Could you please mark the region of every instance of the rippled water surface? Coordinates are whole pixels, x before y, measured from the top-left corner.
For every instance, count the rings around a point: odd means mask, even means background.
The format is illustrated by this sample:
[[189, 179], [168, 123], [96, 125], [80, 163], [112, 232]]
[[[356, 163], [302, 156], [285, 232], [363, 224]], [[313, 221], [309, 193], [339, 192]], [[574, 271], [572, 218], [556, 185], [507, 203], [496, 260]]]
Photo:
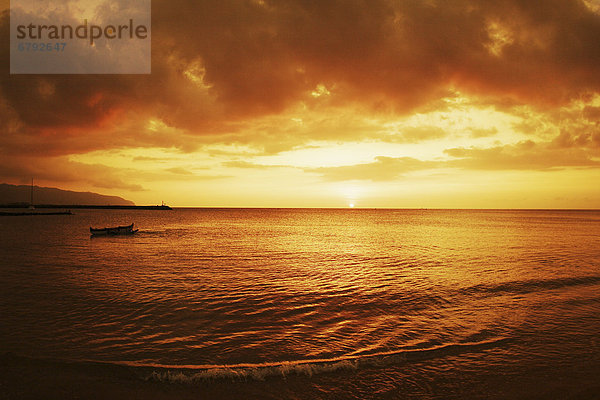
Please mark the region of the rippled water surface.
[[[266, 380], [261, 390], [272, 397], [316, 397], [359, 398], [385, 396], [397, 398], [457, 395], [463, 389], [475, 397], [503, 397], [502, 382], [554, 388], [566, 396], [588, 386], [600, 369], [600, 211], [325, 210], [253, 209], [176, 209], [172, 211], [79, 210], [72, 216], [5, 217], [0, 220], [0, 314], [0, 349], [28, 357], [78, 361], [88, 360], [130, 365], [146, 378], [218, 385], [233, 379]], [[89, 228], [133, 223], [141, 230], [135, 236], [90, 238]], [[290, 390], [289, 376], [304, 376], [303, 386]], [[470, 387], [470, 382], [484, 382], [484, 386]]]

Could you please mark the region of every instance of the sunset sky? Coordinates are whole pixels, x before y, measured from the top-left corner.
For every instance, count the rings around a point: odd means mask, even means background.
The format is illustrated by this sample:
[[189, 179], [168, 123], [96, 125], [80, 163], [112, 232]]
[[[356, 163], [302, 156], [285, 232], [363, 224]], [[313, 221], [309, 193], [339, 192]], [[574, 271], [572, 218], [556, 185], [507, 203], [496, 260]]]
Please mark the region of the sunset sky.
[[499, 0], [495, 1], [429, 0], [365, 1], [279, 0], [156, 0], [152, 2], [152, 73], [148, 75], [9, 75], [9, 1], [1, 0], [0, 149], [0, 182], [25, 185], [33, 177], [37, 185], [122, 196], [139, 204], [167, 203], [173, 206], [307, 207], [476, 208], [600, 208], [600, 0]]

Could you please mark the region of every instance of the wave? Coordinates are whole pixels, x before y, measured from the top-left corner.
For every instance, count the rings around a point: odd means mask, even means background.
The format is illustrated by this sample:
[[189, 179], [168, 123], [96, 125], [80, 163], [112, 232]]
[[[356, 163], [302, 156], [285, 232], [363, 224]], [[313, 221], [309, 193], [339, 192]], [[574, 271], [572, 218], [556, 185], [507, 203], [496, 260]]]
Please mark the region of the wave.
[[258, 363], [245, 363], [226, 365], [174, 365], [152, 364], [140, 362], [118, 362], [90, 360], [56, 360], [40, 358], [32, 358], [9, 353], [0, 354], [0, 363], [15, 371], [27, 371], [48, 374], [58, 373], [78, 379], [82, 374], [126, 381], [139, 380], [168, 383], [183, 383], [187, 384], [235, 381], [262, 381], [268, 378], [285, 378], [294, 375], [311, 376], [326, 373], [331, 373], [406, 364], [485, 350], [502, 346], [513, 340], [508, 338], [495, 338], [486, 340], [438, 345], [425, 348], [408, 347], [392, 351], [367, 354], [355, 354], [326, 359], [315, 359]]
[[600, 284], [600, 276], [587, 276], [585, 277], [579, 277], [561, 278], [541, 280], [535, 280], [515, 281], [492, 285], [480, 284], [461, 289], [460, 292], [463, 294], [491, 294], [502, 293], [525, 294], [542, 290], [550, 290], [578, 286]]
[[497, 347], [510, 341], [509, 337], [476, 342], [446, 344], [424, 349], [409, 348], [393, 351], [362, 355], [343, 356], [329, 359], [320, 359], [289, 361], [251, 364], [251, 363], [227, 365], [202, 365], [198, 366], [190, 365], [183, 366], [173, 365], [144, 365], [132, 363], [124, 364], [145, 372], [142, 376], [144, 380], [173, 383], [185, 383], [208, 382], [218, 380], [264, 380], [271, 377], [285, 377], [289, 375], [301, 375], [312, 376], [317, 374], [356, 370], [361, 368], [378, 367], [421, 361], [442, 357], [485, 350], [485, 349]]

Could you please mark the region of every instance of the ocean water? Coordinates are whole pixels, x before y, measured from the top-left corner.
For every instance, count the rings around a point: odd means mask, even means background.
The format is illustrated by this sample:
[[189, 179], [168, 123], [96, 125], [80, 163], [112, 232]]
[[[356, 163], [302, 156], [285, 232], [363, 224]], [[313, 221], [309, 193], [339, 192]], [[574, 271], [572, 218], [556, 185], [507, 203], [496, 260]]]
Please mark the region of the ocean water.
[[[576, 211], [289, 209], [175, 209], [171, 211], [115, 210], [76, 210], [73, 216], [0, 217], [0, 350], [32, 360], [55, 360], [73, 363], [126, 367], [139, 379], [159, 386], [188, 385], [213, 398], [230, 398], [226, 388], [235, 386], [237, 396], [251, 398], [590, 398], [599, 397], [600, 359], [600, 211]], [[90, 238], [89, 228], [133, 223], [140, 229], [134, 236]]]

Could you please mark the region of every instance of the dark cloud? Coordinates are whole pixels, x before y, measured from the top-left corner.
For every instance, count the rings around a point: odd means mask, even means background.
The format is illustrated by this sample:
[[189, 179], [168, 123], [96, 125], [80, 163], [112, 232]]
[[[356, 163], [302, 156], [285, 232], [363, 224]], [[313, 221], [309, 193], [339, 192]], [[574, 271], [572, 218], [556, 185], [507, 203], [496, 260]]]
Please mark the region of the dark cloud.
[[596, 155], [600, 155], [600, 128], [596, 127], [586, 127], [588, 126], [579, 129], [573, 128], [570, 130], [564, 130], [552, 141], [551, 146], [554, 148], [561, 149], [578, 148], [594, 151]]
[[222, 163], [224, 166], [233, 168], [254, 169], [266, 169], [286, 167], [287, 166], [273, 165], [268, 165], [260, 164], [244, 161], [228, 161]]
[[[517, 144], [503, 145], [486, 148], [450, 148], [443, 152], [452, 158], [445, 161], [424, 161], [409, 157], [388, 157], [382, 156], [376, 157], [374, 162], [336, 167], [304, 168], [306, 172], [319, 174], [326, 180], [336, 181], [357, 180], [382, 181], [391, 181], [399, 179], [402, 175], [410, 172], [443, 168], [478, 170], [537, 170], [544, 171], [571, 168], [600, 168], [600, 161], [588, 150], [573, 146], [556, 146], [557, 137], [555, 141], [544, 143], [536, 143], [532, 141], [524, 141]], [[254, 167], [254, 164], [247, 163], [247, 167]]]
[[470, 134], [471, 137], [475, 138], [488, 137], [496, 135], [498, 133], [498, 129], [494, 127], [490, 128], [486, 128], [488, 129], [480, 128], [469, 128], [468, 130]]
[[598, 107], [586, 106], [583, 111], [583, 114], [586, 119], [591, 121], [597, 124], [600, 123], [600, 107]]
[[[166, 175], [159, 173], [142, 173], [146, 179], [151, 180], [185, 181], [201, 181], [222, 179], [232, 177], [228, 175], [199, 175], [192, 171], [192, 170], [181, 167], [175, 167], [163, 170], [168, 174]], [[198, 169], [205, 170], [209, 168], [193, 168], [194, 170]]]
[[309, 168], [303, 169], [307, 172], [320, 174], [324, 179], [334, 181], [359, 180], [382, 181], [390, 181], [398, 178], [404, 173], [420, 170], [436, 168], [441, 163], [433, 161], [423, 161], [409, 157], [401, 157], [397, 158], [382, 156], [377, 156], [374, 162], [361, 164], [336, 167], [331, 167]]
[[541, 170], [562, 169], [571, 167], [580, 168], [596, 168], [600, 166], [600, 161], [596, 160], [589, 151], [579, 148], [558, 148], [551, 143], [536, 143], [532, 141], [525, 141], [514, 145], [507, 145], [488, 148], [454, 148], [445, 150], [446, 154], [454, 158], [446, 163], [446, 166], [459, 168], [481, 170]]
[[0, 166], [0, 179], [8, 181], [15, 181], [23, 183], [28, 182], [31, 177], [35, 177], [36, 181], [51, 181], [56, 182], [86, 184], [105, 189], [115, 189], [133, 191], [141, 191], [145, 189], [140, 185], [131, 181], [130, 176], [134, 175], [134, 171], [97, 164], [93, 165], [75, 162], [63, 157], [47, 157], [43, 158], [33, 157], [23, 157], [3, 156]]
[[[456, 86], [482, 93], [490, 92], [550, 104], [568, 100], [590, 90], [597, 91], [600, 84], [600, 17], [589, 10], [580, 1], [551, 0], [540, 3], [513, 0], [495, 1], [408, 1], [394, 2], [381, 0], [313, 1], [231, 1], [158, 0], [153, 3], [153, 72], [151, 76], [109, 75], [70, 75], [38, 76], [8, 75], [8, 62], [2, 62], [2, 92], [22, 121], [31, 127], [55, 127], [97, 125], [108, 119], [118, 117], [124, 106], [158, 114], [178, 126], [210, 130], [212, 123], [239, 115], [250, 116], [277, 112], [302, 99], [319, 83], [324, 83], [340, 100], [369, 101], [373, 107], [401, 111], [411, 110], [449, 93], [448, 87]], [[195, 62], [201, 65], [205, 82], [218, 107], [187, 79], [185, 74]], [[496, 24], [510, 39], [496, 55], [489, 50], [495, 39], [491, 24]], [[1, 25], [2, 34], [8, 36], [8, 15], [5, 11]], [[6, 41], [2, 47], [2, 59], [8, 60]]]
[[132, 158], [132, 161], [137, 162], [144, 162], [163, 163], [171, 161], [172, 161], [172, 159], [167, 157], [161, 157], [141, 156], [137, 156]]
[[[539, 2], [516, 0], [480, 1], [296, 0], [261, 1], [230, 0], [155, 0], [152, 9], [152, 75], [9, 75], [8, 40], [0, 43], [0, 153], [28, 156], [65, 155], [103, 149], [135, 147], [167, 147], [190, 153], [206, 143], [249, 144], [271, 154], [303, 146], [315, 140], [361, 140], [378, 137], [375, 131], [344, 129], [315, 129], [296, 135], [297, 130], [249, 128], [259, 119], [274, 115], [301, 104], [311, 111], [360, 106], [366, 113], [402, 115], [429, 109], [442, 98], [455, 96], [456, 90], [505, 105], [526, 104], [551, 113], [555, 108], [600, 91], [600, 17], [578, 0], [550, 0]], [[397, 135], [397, 141], [414, 142], [442, 137], [444, 132], [434, 129], [416, 128]], [[491, 149], [484, 154], [503, 164], [519, 154]], [[0, 17], [0, 36], [9, 38], [9, 14], [5, 10]], [[590, 122], [598, 117], [598, 107], [588, 107], [583, 114]], [[153, 133], [147, 125], [152, 118], [165, 125]], [[588, 131], [585, 143], [598, 143], [598, 133]], [[483, 154], [474, 152], [463, 157], [465, 166]], [[404, 169], [396, 161], [377, 160], [374, 169], [387, 162], [394, 163], [393, 168]], [[313, 93], [317, 85], [323, 85], [323, 93]], [[475, 137], [488, 133], [473, 130]], [[395, 175], [382, 169], [383, 176]]]
[[178, 175], [194, 175], [194, 173], [193, 172], [181, 167], [172, 167], [174, 168], [169, 168], [165, 170], [167, 172]]
[[438, 127], [432, 126], [419, 126], [417, 127], [406, 127], [400, 128], [398, 133], [396, 134], [385, 137], [386, 141], [401, 143], [418, 143], [424, 141], [442, 138], [448, 135], [446, 131]]

